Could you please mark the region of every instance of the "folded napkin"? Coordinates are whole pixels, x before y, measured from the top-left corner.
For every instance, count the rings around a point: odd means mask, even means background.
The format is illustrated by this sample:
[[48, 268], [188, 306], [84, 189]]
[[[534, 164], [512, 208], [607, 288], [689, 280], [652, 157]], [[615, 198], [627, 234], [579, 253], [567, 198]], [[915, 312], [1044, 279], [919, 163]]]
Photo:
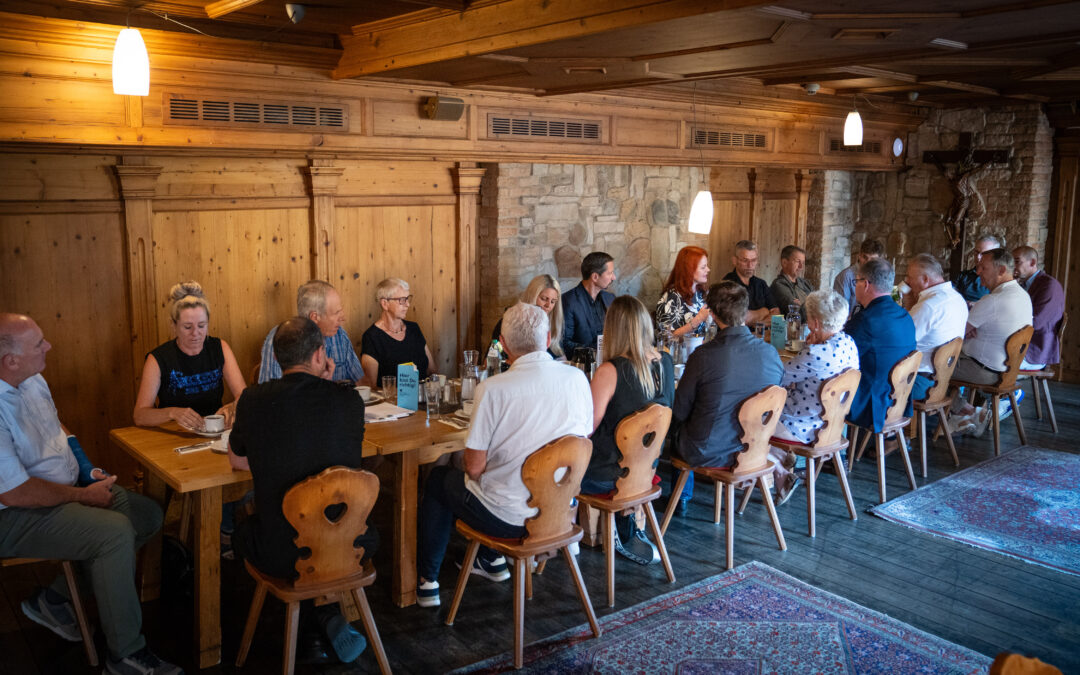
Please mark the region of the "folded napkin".
[[228, 443], [231, 432], [231, 428], [223, 432], [219, 438], [214, 440], [211, 445], [211, 450], [220, 454], [225, 454], [228, 450]]
[[442, 416], [437, 420], [453, 428], [460, 430], [469, 429], [469, 421], [456, 416]]
[[383, 402], [365, 408], [365, 423], [373, 423], [394, 420], [406, 417], [412, 414], [412, 410], [400, 407], [390, 403]]

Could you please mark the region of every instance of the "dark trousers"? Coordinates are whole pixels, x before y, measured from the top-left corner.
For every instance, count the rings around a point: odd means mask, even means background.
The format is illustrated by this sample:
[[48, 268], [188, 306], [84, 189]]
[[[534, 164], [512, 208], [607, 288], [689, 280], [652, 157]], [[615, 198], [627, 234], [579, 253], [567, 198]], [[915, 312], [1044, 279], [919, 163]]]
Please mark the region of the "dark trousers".
[[[418, 573], [425, 581], [437, 581], [440, 569], [449, 541], [455, 518], [459, 518], [471, 527], [488, 535], [501, 538], [522, 538], [528, 533], [525, 527], [506, 523], [491, 513], [465, 486], [465, 476], [463, 471], [447, 466], [437, 466], [432, 469], [427, 480], [419, 514]], [[498, 553], [482, 546], [478, 554], [481, 559], [490, 561], [498, 557]]]

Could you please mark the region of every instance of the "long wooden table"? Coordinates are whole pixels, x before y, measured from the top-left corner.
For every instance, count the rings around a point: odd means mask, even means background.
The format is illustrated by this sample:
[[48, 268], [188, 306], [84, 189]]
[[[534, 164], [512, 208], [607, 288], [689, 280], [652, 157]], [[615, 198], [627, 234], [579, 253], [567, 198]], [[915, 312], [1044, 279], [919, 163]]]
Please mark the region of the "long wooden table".
[[[161, 427], [149, 428], [131, 427], [111, 430], [110, 437], [115, 444], [134, 458], [146, 471], [142, 492], [166, 506], [167, 488], [193, 497], [195, 588], [195, 610], [196, 660], [201, 669], [221, 663], [220, 584], [220, 533], [222, 503], [240, 498], [251, 486], [251, 473], [231, 469], [226, 456], [207, 450], [184, 454], [176, 453], [174, 448], [204, 440], [172, 423]], [[465, 432], [435, 421], [428, 424], [423, 411], [403, 419], [366, 425], [363, 456], [395, 455], [392, 598], [400, 606], [414, 605], [416, 593], [416, 547], [419, 464], [433, 461], [443, 454], [464, 448]], [[141, 564], [142, 598], [147, 601], [158, 596], [160, 581], [161, 536], [146, 545]]]

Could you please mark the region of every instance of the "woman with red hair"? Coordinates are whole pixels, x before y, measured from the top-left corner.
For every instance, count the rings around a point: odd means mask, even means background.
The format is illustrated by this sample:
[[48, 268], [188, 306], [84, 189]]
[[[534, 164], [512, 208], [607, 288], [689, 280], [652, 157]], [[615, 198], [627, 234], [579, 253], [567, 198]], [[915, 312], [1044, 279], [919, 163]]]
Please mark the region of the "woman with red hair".
[[666, 331], [677, 337], [685, 335], [704, 335], [709, 319], [709, 310], [705, 303], [705, 293], [707, 289], [709, 269], [706, 250], [695, 246], [686, 246], [678, 252], [674, 265], [657, 305], [655, 317], [661, 332]]

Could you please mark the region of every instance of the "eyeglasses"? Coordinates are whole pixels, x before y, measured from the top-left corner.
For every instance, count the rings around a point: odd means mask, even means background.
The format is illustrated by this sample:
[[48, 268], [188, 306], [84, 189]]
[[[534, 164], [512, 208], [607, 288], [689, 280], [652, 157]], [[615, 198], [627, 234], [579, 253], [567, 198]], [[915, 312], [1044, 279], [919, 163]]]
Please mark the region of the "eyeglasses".
[[394, 301], [398, 303], [403, 306], [410, 304], [414, 296], [410, 294], [410, 295], [402, 297], [394, 298], [385, 298], [385, 300], [390, 301]]
[[856, 277], [855, 280], [856, 284], [860, 282], [866, 282], [867, 280], [866, 278], [862, 277]]

